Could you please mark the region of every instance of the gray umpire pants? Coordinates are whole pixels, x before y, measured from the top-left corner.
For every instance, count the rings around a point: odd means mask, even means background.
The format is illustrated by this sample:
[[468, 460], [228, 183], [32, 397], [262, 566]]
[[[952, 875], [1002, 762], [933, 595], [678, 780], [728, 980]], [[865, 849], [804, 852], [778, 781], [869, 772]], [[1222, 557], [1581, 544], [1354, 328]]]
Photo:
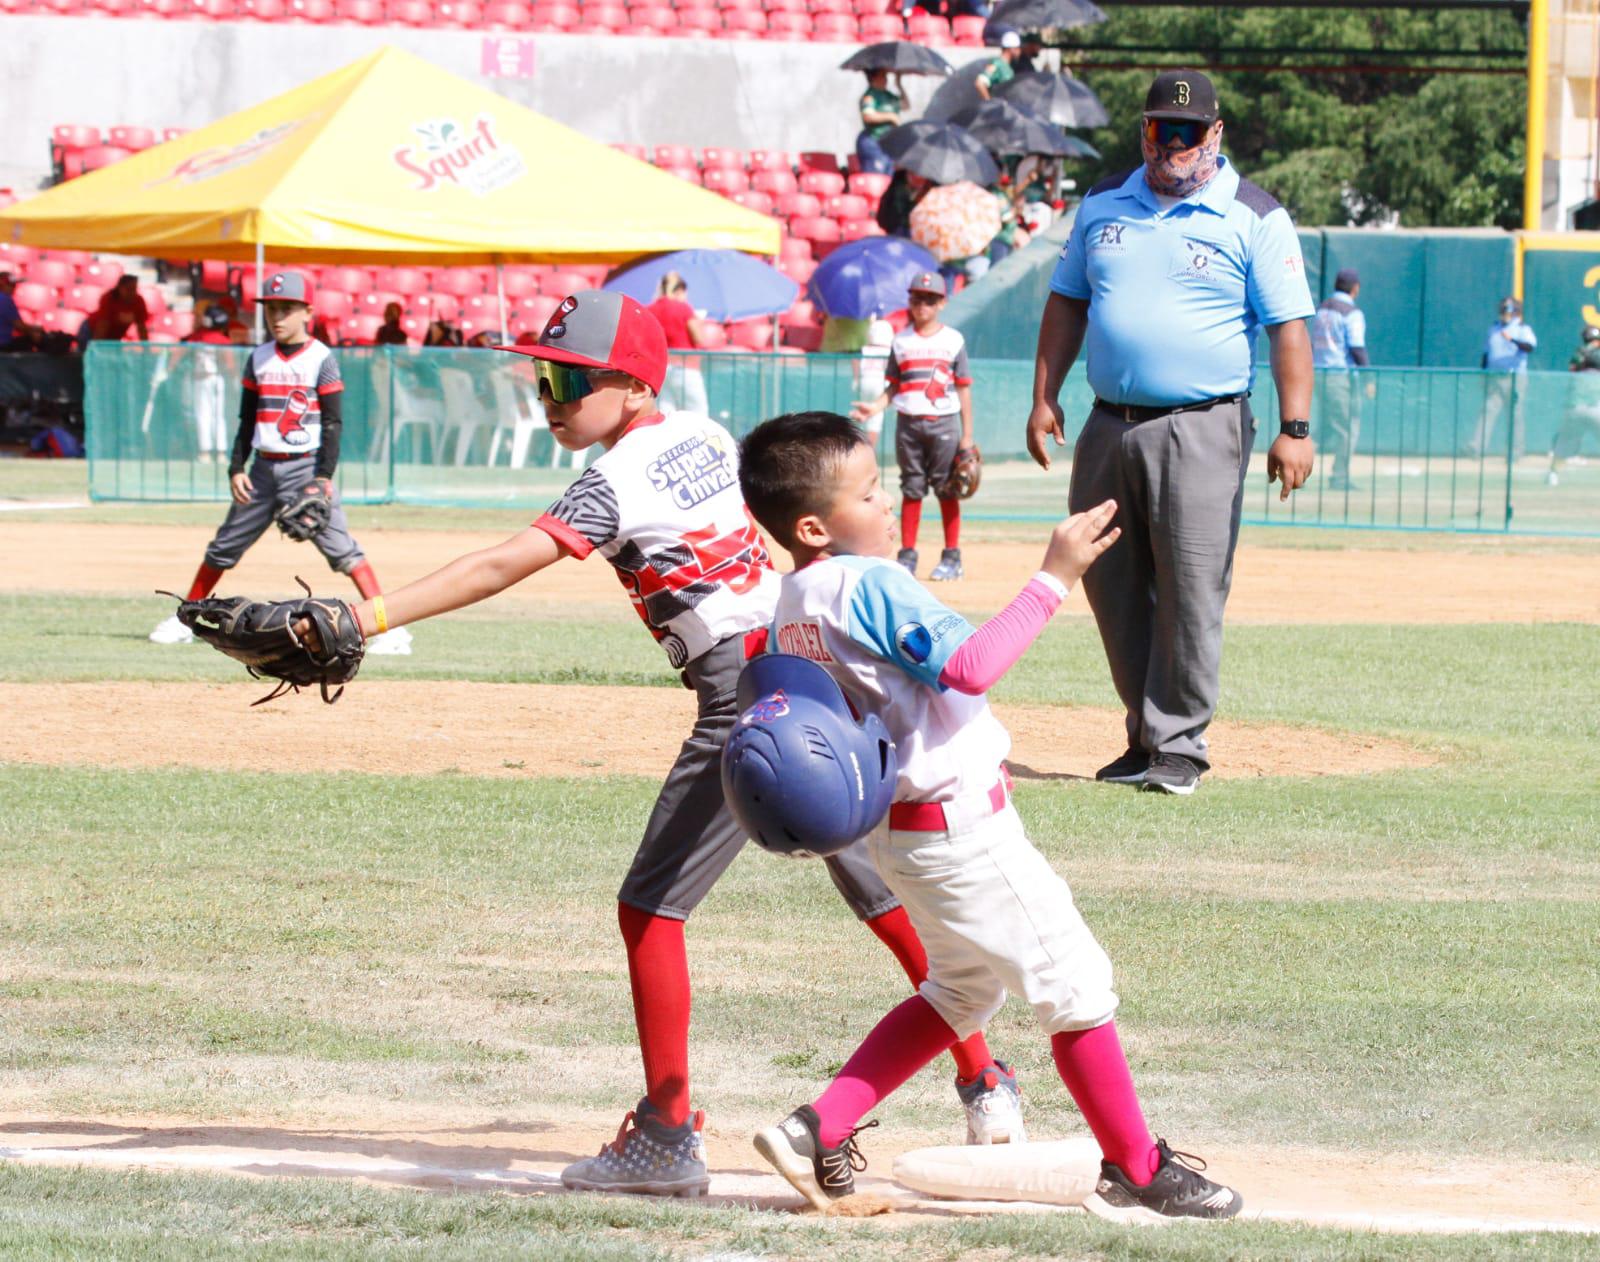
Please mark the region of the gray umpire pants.
[[[248, 471], [253, 490], [251, 500], [245, 504], [232, 503], [226, 517], [204, 553], [205, 564], [219, 570], [232, 569], [273, 522], [278, 511], [294, 501], [303, 487], [315, 477], [315, 454], [288, 460], [269, 460], [257, 457]], [[351, 534], [336, 490], [330, 522], [312, 540], [334, 571], [347, 574], [366, 558]]]
[[1087, 570], [1082, 585], [1100, 632], [1116, 690], [1125, 707], [1129, 748], [1181, 755], [1209, 768], [1205, 735], [1218, 699], [1223, 619], [1241, 515], [1244, 479], [1256, 429], [1247, 399], [1130, 422], [1122, 411], [1096, 404], [1076, 444], [1069, 501], [1072, 512], [1083, 511], [1107, 499], [1117, 500], [1121, 538]]

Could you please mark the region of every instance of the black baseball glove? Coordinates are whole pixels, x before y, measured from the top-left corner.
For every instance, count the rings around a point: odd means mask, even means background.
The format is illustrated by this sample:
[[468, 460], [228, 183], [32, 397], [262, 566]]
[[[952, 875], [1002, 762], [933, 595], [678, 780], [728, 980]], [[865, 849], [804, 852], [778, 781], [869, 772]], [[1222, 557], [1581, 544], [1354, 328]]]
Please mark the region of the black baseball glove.
[[[346, 682], [355, 677], [365, 652], [365, 639], [348, 604], [338, 599], [314, 599], [305, 583], [306, 598], [277, 602], [252, 601], [242, 597], [179, 602], [178, 620], [219, 651], [243, 663], [253, 677], [276, 679], [279, 686], [253, 705], [272, 700], [287, 690], [317, 685], [325, 702], [336, 702]], [[302, 621], [309, 626], [297, 632]]]
[[982, 463], [981, 454], [977, 445], [958, 450], [947, 477], [935, 490], [936, 497], [945, 500], [970, 498], [978, 488], [982, 473]]
[[294, 501], [281, 509], [274, 518], [279, 529], [288, 539], [299, 542], [311, 539], [328, 526], [333, 510], [333, 485], [328, 479], [319, 477], [311, 480], [303, 487]]

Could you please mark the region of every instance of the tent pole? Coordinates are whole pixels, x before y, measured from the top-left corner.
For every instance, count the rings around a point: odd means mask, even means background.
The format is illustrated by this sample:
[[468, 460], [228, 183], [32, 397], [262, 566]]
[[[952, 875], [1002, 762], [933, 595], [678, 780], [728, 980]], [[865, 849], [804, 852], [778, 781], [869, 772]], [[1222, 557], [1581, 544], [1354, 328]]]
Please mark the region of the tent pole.
[[[258, 237], [255, 248], [256, 293], [258, 300], [261, 295], [264, 284], [264, 244]], [[254, 335], [257, 345], [264, 341], [263, 306], [257, 301], [254, 305]]]
[[502, 345], [510, 345], [510, 340], [508, 336], [507, 319], [505, 304], [505, 294], [503, 280], [503, 262], [496, 261], [496, 277], [497, 295], [499, 310], [500, 336]]

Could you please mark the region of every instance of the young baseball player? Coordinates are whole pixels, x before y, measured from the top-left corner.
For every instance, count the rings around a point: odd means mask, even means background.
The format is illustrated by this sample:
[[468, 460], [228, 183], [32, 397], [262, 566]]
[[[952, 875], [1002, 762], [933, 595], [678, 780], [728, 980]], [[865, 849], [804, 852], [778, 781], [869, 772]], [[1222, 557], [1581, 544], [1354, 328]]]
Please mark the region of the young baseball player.
[[[272, 339], [253, 350], [245, 368], [239, 425], [229, 465], [232, 506], [206, 551], [186, 599], [204, 600], [273, 522], [280, 508], [295, 503], [315, 480], [332, 502], [329, 521], [312, 539], [333, 570], [349, 575], [363, 598], [375, 596], [382, 590], [375, 574], [350, 532], [332, 480], [339, 456], [342, 421], [340, 372], [330, 348], [310, 335], [312, 284], [302, 273], [287, 270], [270, 276], [259, 298]], [[194, 633], [173, 614], [157, 625], [148, 638], [158, 644], [192, 643]], [[366, 653], [410, 654], [411, 633], [398, 629], [369, 639]]]
[[990, 1020], [1011, 990], [1025, 996], [1048, 1037], [1059, 1073], [1104, 1153], [1101, 1174], [1086, 1209], [1120, 1221], [1232, 1217], [1243, 1204], [1236, 1192], [1211, 1182], [1148, 1132], [1112, 1018], [1117, 1006], [1109, 960], [1080, 916], [1068, 887], [1027, 839], [1010, 798], [1005, 762], [1010, 738], [988, 707], [985, 693], [1022, 655], [1087, 568], [1117, 537], [1110, 500], [1059, 524], [1051, 537], [1041, 568], [1007, 607], [978, 629], [938, 602], [894, 561], [893, 507], [880, 484], [874, 453], [846, 417], [802, 412], [758, 426], [741, 446], [741, 485], [755, 519], [794, 556], [796, 570], [783, 578], [772, 628], [772, 647], [817, 661], [835, 678], [857, 711], [879, 715], [896, 743], [899, 770], [896, 796], [885, 825], [865, 839], [879, 872], [904, 905], [928, 952], [928, 979], [874, 1028], [822, 1095], [756, 1137], [756, 1148], [819, 1209], [853, 1190], [852, 1162], [863, 1165], [854, 1137], [862, 1117], [954, 1041]]
[[[721, 749], [736, 720], [736, 682], [747, 658], [761, 648], [777, 594], [778, 575], [739, 493], [736, 446], [726, 430], [701, 414], [659, 412], [657, 399], [669, 362], [665, 334], [648, 310], [625, 295], [589, 290], [567, 298], [550, 318], [535, 346], [507, 348], [533, 357], [550, 433], [563, 448], [577, 452], [598, 445], [605, 450], [532, 526], [498, 545], [462, 557], [410, 585], [353, 607], [363, 633], [374, 634], [485, 599], [567, 557], [598, 555], [611, 564], [635, 609], [698, 699], [698, 717], [664, 783], [619, 894], [618, 914], [627, 957], [647, 1092], [610, 1144], [562, 1172], [563, 1184], [574, 1189], [700, 1196], [709, 1184], [700, 1134], [704, 1114], [691, 1110], [688, 1071], [689, 980], [684, 923], [747, 840], [725, 804], [720, 781]], [[833, 882], [860, 919], [884, 942], [916, 985], [926, 976], [924, 952], [906, 915], [859, 845], [827, 861]], [[1015, 1078], [976, 1035], [952, 1049], [972, 1143], [1024, 1138]]]
[[[861, 423], [882, 413], [892, 399], [897, 411], [895, 443], [902, 497], [898, 561], [914, 576], [918, 562], [917, 543], [923, 500], [930, 487], [938, 488], [947, 480], [958, 451], [973, 446], [971, 381], [964, 339], [959, 331], [942, 324], [940, 317], [946, 303], [946, 282], [938, 272], [920, 274], [909, 288], [910, 328], [897, 335], [892, 343], [884, 391], [876, 400], [855, 404], [850, 415]], [[960, 546], [960, 499], [938, 499], [945, 541], [941, 558], [928, 577], [934, 581], [958, 580], [963, 574]]]

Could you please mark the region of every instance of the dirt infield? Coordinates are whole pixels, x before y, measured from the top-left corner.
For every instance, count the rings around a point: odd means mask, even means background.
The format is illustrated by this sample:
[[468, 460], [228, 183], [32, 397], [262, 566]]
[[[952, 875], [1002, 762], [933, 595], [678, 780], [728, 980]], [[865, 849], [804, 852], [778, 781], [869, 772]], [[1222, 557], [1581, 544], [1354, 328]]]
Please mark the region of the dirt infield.
[[[486, 1119], [478, 1125], [451, 1118], [403, 1117], [385, 1111], [352, 1123], [319, 1119], [303, 1127], [285, 1122], [206, 1124], [171, 1118], [54, 1119], [0, 1115], [0, 1159], [98, 1168], [203, 1171], [267, 1177], [307, 1176], [350, 1179], [382, 1186], [560, 1196], [559, 1171], [566, 1163], [591, 1154], [608, 1135], [564, 1120]], [[1383, 1159], [1322, 1150], [1243, 1147], [1206, 1149], [1212, 1173], [1242, 1190], [1248, 1217], [1391, 1231], [1600, 1230], [1600, 1199], [1590, 1170], [1567, 1164], [1522, 1162], [1512, 1165], [1458, 1156], [1408, 1164], [1402, 1180]], [[704, 1205], [810, 1212], [781, 1178], [770, 1172], [749, 1148], [753, 1120], [742, 1126], [712, 1119], [705, 1132], [712, 1187]], [[1072, 1213], [1076, 1210], [1030, 1204], [936, 1200], [910, 1192], [887, 1177], [898, 1152], [945, 1139], [902, 1135], [875, 1138], [869, 1147], [870, 1170], [857, 1177], [858, 1195], [873, 1198], [898, 1219], [945, 1219], [1000, 1212]]]
[[[1483, 552], [1289, 549], [1246, 546], [1239, 550], [1227, 619], [1234, 623], [1438, 623], [1570, 621], [1600, 622], [1600, 568], [1591, 557], [1534, 551]], [[100, 525], [65, 522], [0, 524], [0, 554], [6, 555], [5, 590], [145, 594], [158, 588], [181, 589], [193, 573], [211, 531], [194, 527]], [[557, 566], [491, 603], [490, 609], [533, 606], [583, 617], [632, 618], [607, 565], [592, 562]], [[968, 578], [941, 590], [959, 608], [982, 611], [1000, 609], [1037, 568], [1045, 539], [1041, 528], [1039, 544], [973, 543], [963, 548]], [[463, 552], [498, 542], [504, 535], [477, 532], [357, 531], [386, 586], [394, 587], [428, 572]], [[294, 593], [294, 575], [301, 574], [321, 592], [341, 594], [349, 585], [331, 575], [313, 548], [291, 544], [270, 532], [223, 585], [222, 594], [268, 595]], [[1077, 591], [1069, 599], [1068, 612], [1087, 612]]]
[[[477, 776], [665, 775], [695, 714], [693, 694], [673, 688], [385, 681], [379, 685], [353, 688], [332, 708], [303, 697], [251, 708], [267, 685], [130, 682], [0, 684], [0, 762], [135, 768], [173, 766], [257, 770], [260, 749], [277, 743], [318, 748], [321, 770], [397, 774], [453, 772]], [[1295, 768], [1344, 776], [1427, 764], [1431, 756], [1401, 742], [1297, 727], [1219, 721], [1209, 731], [1221, 778], [1281, 774], [1284, 748], [1296, 749]], [[1093, 707], [996, 706], [1014, 739], [1010, 765], [1019, 780], [1088, 777], [1123, 741], [1121, 713]], [[229, 741], [194, 741], [195, 723], [204, 714], [204, 725], [228, 724]], [[161, 651], [203, 652], [203, 647]]]

